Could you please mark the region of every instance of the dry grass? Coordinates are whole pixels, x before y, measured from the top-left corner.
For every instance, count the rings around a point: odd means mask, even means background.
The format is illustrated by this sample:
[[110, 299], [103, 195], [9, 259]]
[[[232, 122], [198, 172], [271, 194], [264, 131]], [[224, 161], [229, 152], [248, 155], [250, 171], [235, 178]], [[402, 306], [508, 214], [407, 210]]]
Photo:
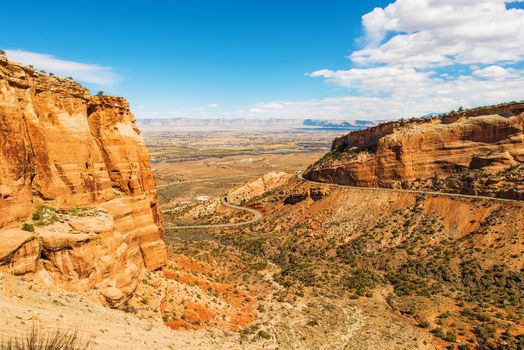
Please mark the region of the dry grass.
[[58, 329], [53, 331], [44, 330], [33, 325], [24, 337], [12, 337], [5, 340], [1, 340], [0, 345], [0, 350], [84, 350], [91, 349], [91, 344], [89, 340], [85, 340], [78, 332], [77, 330], [62, 330]]

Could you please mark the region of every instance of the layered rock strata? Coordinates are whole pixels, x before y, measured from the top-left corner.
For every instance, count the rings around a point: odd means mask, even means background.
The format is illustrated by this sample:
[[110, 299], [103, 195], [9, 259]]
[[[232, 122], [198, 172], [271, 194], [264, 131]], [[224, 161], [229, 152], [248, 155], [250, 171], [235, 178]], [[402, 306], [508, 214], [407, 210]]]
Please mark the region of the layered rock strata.
[[454, 113], [444, 116], [386, 123], [364, 130], [354, 132], [334, 140], [331, 151], [318, 162], [311, 166], [303, 176], [316, 181], [367, 187], [410, 188], [425, 188], [453, 192], [519, 199], [524, 199], [524, 134], [524, 103], [512, 103], [498, 106], [480, 108], [462, 113]]
[[113, 305], [119, 304], [132, 293], [141, 271], [161, 269], [166, 258], [166, 250], [162, 239], [163, 229], [161, 212], [156, 197], [155, 180], [150, 167], [149, 155], [128, 104], [123, 98], [104, 96], [91, 96], [88, 90], [71, 79], [55, 77], [9, 61], [4, 56], [0, 58], [0, 268], [20, 275], [30, 274], [47, 283], [59, 284], [71, 290], [84, 290], [97, 286]]

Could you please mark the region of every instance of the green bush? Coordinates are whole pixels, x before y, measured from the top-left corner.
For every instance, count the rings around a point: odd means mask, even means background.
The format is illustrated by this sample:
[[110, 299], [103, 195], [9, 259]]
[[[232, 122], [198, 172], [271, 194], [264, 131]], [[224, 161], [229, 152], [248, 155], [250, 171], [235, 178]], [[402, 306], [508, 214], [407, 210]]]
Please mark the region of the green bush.
[[28, 232], [34, 232], [34, 226], [31, 224], [25, 223], [23, 224], [21, 229]]
[[267, 340], [271, 339], [271, 335], [263, 330], [260, 330], [257, 335], [259, 337]]
[[59, 220], [57, 213], [55, 209], [45, 206], [41, 206], [35, 210], [32, 215], [32, 221], [33, 219], [35, 225], [38, 226], [46, 226], [54, 223]]
[[429, 328], [430, 325], [428, 321], [424, 320], [423, 320], [419, 322], [418, 326], [422, 328]]
[[449, 342], [456, 342], [457, 338], [456, 334], [452, 331], [448, 331], [443, 338], [445, 340]]
[[349, 288], [354, 290], [358, 296], [370, 296], [372, 291], [380, 281], [380, 277], [373, 272], [367, 269], [357, 269], [354, 273], [345, 277], [345, 285]]

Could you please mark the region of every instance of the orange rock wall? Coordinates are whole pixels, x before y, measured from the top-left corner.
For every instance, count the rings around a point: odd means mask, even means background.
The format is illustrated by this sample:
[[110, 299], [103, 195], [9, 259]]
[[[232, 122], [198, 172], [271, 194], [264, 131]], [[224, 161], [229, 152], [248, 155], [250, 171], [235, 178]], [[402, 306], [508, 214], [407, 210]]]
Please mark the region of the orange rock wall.
[[[111, 257], [111, 253], [95, 247], [103, 245], [130, 251], [136, 268], [158, 269], [163, 266], [166, 254], [162, 239], [163, 229], [161, 212], [157, 200], [154, 177], [150, 167], [149, 154], [126, 101], [122, 98], [103, 96], [91, 96], [88, 90], [72, 80], [51, 76], [37, 72], [31, 68], [10, 62], [4, 56], [0, 59], [0, 253], [3, 239], [2, 232], [7, 232], [4, 242], [9, 241], [14, 251], [0, 258], [0, 264], [16, 270], [15, 256], [23, 254], [25, 258], [19, 261], [23, 266], [19, 272], [34, 272], [39, 269], [46, 269], [45, 264], [31, 263], [31, 255], [40, 254], [40, 249], [33, 239], [17, 239], [14, 228], [19, 228], [22, 222], [28, 219], [36, 208], [43, 204], [58, 209], [77, 207], [97, 207], [108, 212], [111, 217], [109, 232], [73, 245], [72, 251], [60, 253], [53, 252], [63, 263], [65, 255], [69, 255], [70, 266], [62, 271], [53, 271], [50, 275], [54, 280], [83, 279], [86, 275], [75, 269], [75, 259], [81, 259], [82, 250], [88, 251], [95, 260], [100, 258], [99, 253]], [[101, 280], [100, 276], [77, 284], [88, 288]], [[123, 260], [117, 264], [122, 271], [129, 267]], [[107, 261], [101, 265], [112, 265], [112, 261]], [[22, 243], [13, 246], [13, 241]]]
[[332, 151], [305, 173], [305, 177], [313, 180], [359, 186], [371, 186], [397, 188], [408, 187], [411, 181], [437, 176], [443, 177], [469, 170], [481, 170], [488, 173], [495, 173], [511, 166], [524, 163], [524, 104], [515, 104], [503, 107], [480, 109], [472, 115], [458, 115], [427, 119], [410, 122], [392, 122], [352, 133], [337, 139], [333, 143]]

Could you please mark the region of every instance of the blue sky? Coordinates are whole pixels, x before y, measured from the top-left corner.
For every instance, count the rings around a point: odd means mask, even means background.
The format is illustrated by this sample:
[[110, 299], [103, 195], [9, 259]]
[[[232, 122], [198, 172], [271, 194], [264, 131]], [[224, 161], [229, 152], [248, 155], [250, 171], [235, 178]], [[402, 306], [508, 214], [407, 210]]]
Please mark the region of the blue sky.
[[[523, 50], [501, 42], [494, 31], [481, 37], [457, 35], [468, 31], [479, 32], [470, 26], [481, 17], [495, 26], [510, 22], [514, 26], [506, 28], [505, 36], [519, 43], [524, 25], [523, 2], [507, 4], [502, 0], [472, 0], [322, 1], [189, 1], [45, 1], [7, 1], [3, 5], [6, 14], [2, 19], [0, 45], [13, 60], [25, 61], [80, 79], [95, 92], [99, 89], [128, 98], [137, 117], [252, 117], [378, 119], [407, 114], [443, 111], [458, 104], [467, 106], [524, 96], [513, 78], [521, 75]], [[418, 96], [429, 86], [442, 83], [441, 89], [456, 89], [465, 93], [479, 82], [489, 93], [474, 99], [465, 95], [462, 101], [453, 94]], [[478, 16], [446, 23], [438, 19], [440, 12], [471, 14], [476, 11]], [[419, 35], [426, 32], [439, 38], [447, 34], [454, 47], [443, 40], [440, 46], [430, 47], [431, 37]], [[405, 36], [410, 35], [420, 48], [406, 56], [398, 53], [414, 47]], [[504, 61], [491, 56], [486, 52], [511, 53]], [[444, 53], [428, 61], [419, 58], [435, 51]], [[407, 85], [414, 87], [402, 96], [393, 96]], [[477, 55], [464, 56], [472, 47], [481, 47]], [[391, 45], [401, 35], [406, 47]], [[421, 24], [406, 20], [408, 16], [421, 17]], [[508, 85], [508, 94], [501, 93], [499, 87]], [[403, 106], [406, 96], [417, 96]], [[512, 82], [500, 81], [504, 76]], [[445, 84], [451, 78], [453, 85]]]

